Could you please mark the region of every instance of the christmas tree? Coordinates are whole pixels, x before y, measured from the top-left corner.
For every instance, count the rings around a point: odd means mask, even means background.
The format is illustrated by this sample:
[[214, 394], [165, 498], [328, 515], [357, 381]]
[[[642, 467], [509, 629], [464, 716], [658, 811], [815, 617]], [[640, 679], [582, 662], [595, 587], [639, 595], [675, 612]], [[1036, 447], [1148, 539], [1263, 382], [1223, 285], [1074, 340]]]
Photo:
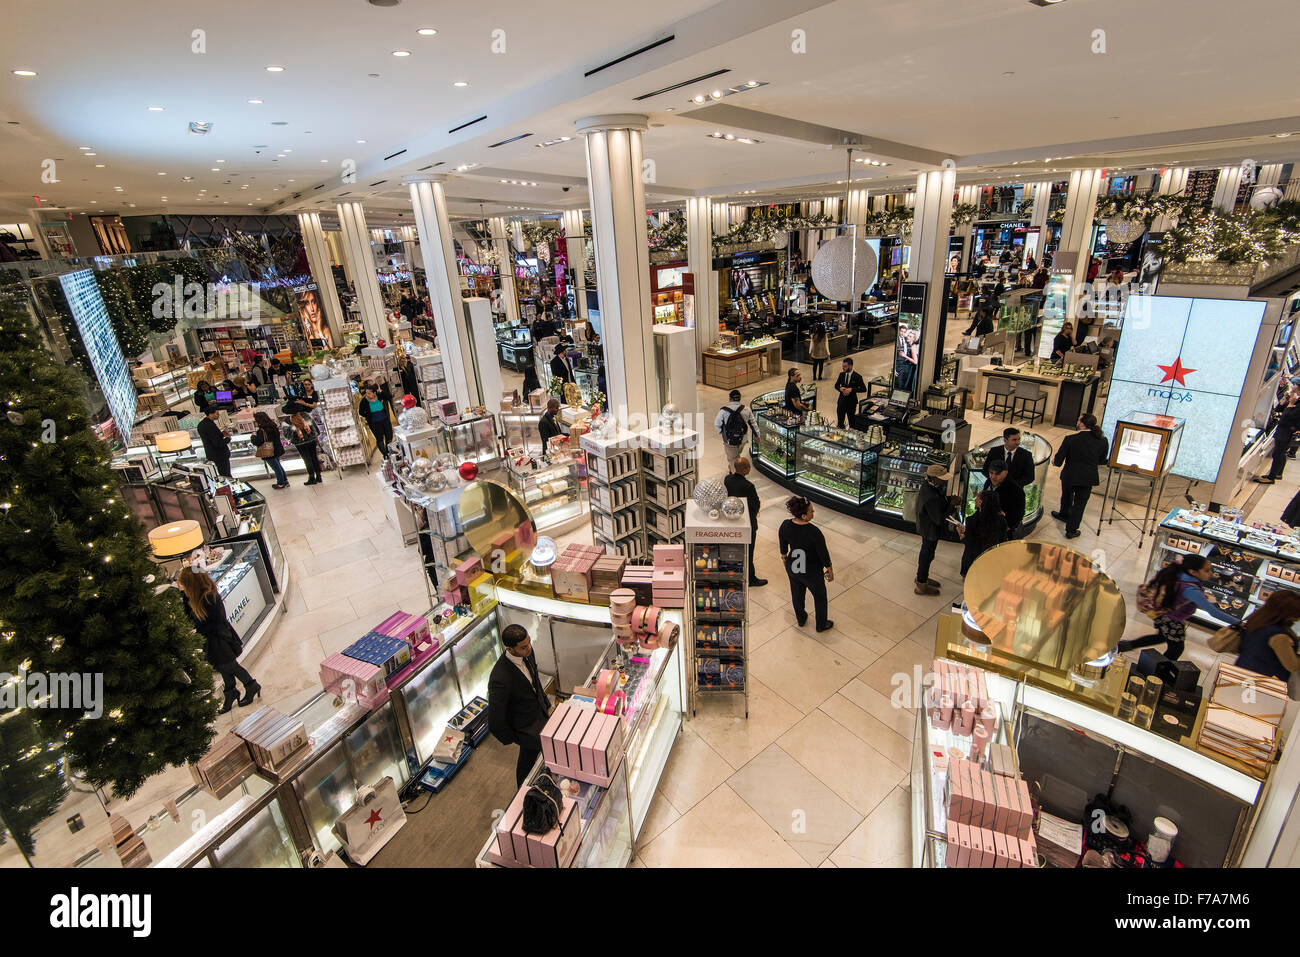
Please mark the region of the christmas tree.
[[0, 422], [0, 671], [59, 675], [103, 674], [100, 707], [28, 707], [44, 739], [62, 744], [66, 756], [90, 783], [129, 797], [152, 775], [171, 765], [198, 759], [209, 745], [215, 713], [211, 669], [174, 588], [155, 595], [156, 568], [149, 559], [142, 527], [120, 500], [107, 448], [91, 431], [77, 375], [42, 348], [24, 297], [0, 290], [0, 398], [7, 414]]
[[[35, 712], [29, 709], [7, 715], [0, 725], [0, 821], [12, 836], [23, 855], [29, 859], [36, 853], [34, 830], [58, 811], [68, 791], [65, 779], [63, 750], [59, 742], [44, 740], [32, 716]], [[0, 843], [4, 843], [4, 832], [0, 832]]]

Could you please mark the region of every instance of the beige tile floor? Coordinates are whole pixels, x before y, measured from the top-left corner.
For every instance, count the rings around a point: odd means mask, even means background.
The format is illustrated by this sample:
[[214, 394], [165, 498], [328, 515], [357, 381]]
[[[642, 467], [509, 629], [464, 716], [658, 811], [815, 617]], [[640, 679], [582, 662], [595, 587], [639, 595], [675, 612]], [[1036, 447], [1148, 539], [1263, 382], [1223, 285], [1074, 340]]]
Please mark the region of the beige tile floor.
[[[959, 545], [942, 542], [931, 575], [944, 583], [938, 598], [912, 594], [917, 537], [820, 508], [817, 522], [826, 534], [837, 573], [829, 592], [835, 630], [821, 635], [795, 624], [777, 554], [777, 528], [784, 517], [782, 488], [754, 473], [764, 505], [760, 518], [756, 566], [772, 583], [752, 592], [756, 614], [750, 621], [752, 687], [747, 720], [741, 702], [731, 697], [705, 701], [681, 733], [646, 821], [638, 864], [646, 866], [907, 866], [910, 845], [908, 775], [914, 712], [895, 706], [890, 694], [931, 660], [937, 615], [960, 593]], [[353, 470], [308, 489], [296, 475], [286, 491], [266, 490], [295, 581], [282, 619], [248, 666], [264, 687], [263, 701], [286, 710], [302, 704], [318, 689], [318, 663], [395, 610], [424, 610], [428, 603], [415, 548], [405, 548], [385, 516], [376, 475]], [[1150, 538], [1139, 550], [1137, 529], [1119, 521], [1097, 534], [1098, 494], [1090, 504], [1083, 535], [1070, 545], [1095, 554], [1129, 597], [1145, 576]], [[159, 776], [128, 805], [143, 817], [188, 784], [188, 773], [179, 769]], [[1254, 514], [1275, 519], [1295, 491], [1300, 465], [1292, 465], [1289, 478], [1256, 496]], [[726, 469], [716, 435], [704, 439], [700, 475], [720, 474]], [[856, 357], [863, 375], [886, 371], [891, 351], [882, 347]], [[1004, 424], [972, 412], [972, 444], [998, 435]], [[700, 409], [710, 424], [726, 393], [700, 386]], [[1062, 526], [1046, 517], [1031, 537], [1064, 543]], [[830, 384], [839, 362], [831, 362], [821, 387], [823, 407], [834, 406]], [[778, 378], [742, 389], [746, 400], [784, 385]], [[1128, 635], [1144, 633], [1147, 620], [1131, 609]], [[1054, 472], [1044, 495], [1048, 510], [1058, 504]], [[1065, 434], [1061, 429], [1037, 427], [1055, 446]], [[218, 719], [223, 731], [241, 716], [236, 712]], [[589, 528], [565, 537], [590, 542]], [[1137, 515], [1141, 506], [1121, 504], [1122, 512]], [[1208, 647], [1192, 645], [1191, 655], [1208, 655]]]

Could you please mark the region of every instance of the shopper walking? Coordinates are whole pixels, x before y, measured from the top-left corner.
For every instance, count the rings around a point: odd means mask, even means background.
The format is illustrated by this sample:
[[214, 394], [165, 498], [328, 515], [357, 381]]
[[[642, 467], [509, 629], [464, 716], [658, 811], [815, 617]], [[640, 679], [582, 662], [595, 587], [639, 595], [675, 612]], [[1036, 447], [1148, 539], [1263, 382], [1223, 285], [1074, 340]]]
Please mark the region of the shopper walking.
[[1202, 585], [1215, 575], [1207, 559], [1201, 556], [1181, 556], [1180, 560], [1164, 566], [1149, 583], [1139, 588], [1137, 602], [1139, 609], [1154, 618], [1156, 633], [1138, 638], [1120, 641], [1117, 647], [1120, 652], [1166, 643], [1164, 655], [1170, 659], [1179, 659], [1185, 647], [1186, 622], [1199, 608], [1223, 625], [1238, 625], [1238, 620], [1225, 614], [1209, 601]]
[[755, 562], [755, 548], [758, 531], [758, 514], [761, 503], [755, 486], [747, 477], [751, 470], [751, 462], [746, 456], [740, 456], [735, 459], [734, 468], [723, 480], [728, 495], [743, 499], [747, 502], [751, 535], [751, 540], [749, 544], [749, 586], [760, 587], [768, 584], [768, 580], [758, 577]]
[[276, 478], [276, 482], [271, 488], [282, 489], [288, 486], [288, 480], [280, 460], [284, 453], [284, 449], [280, 431], [276, 425], [266, 413], [260, 411], [255, 413], [254, 420], [257, 427], [252, 440], [258, 458], [269, 464]]
[[1300, 398], [1293, 394], [1288, 397], [1279, 417], [1274, 433], [1271, 466], [1267, 475], [1255, 479], [1262, 484], [1273, 484], [1283, 477], [1288, 450], [1297, 431], [1300, 431]]
[[994, 461], [986, 465], [988, 480], [984, 487], [985, 492], [993, 495], [1007, 523], [1009, 539], [1018, 539], [1025, 512], [1025, 495], [1020, 485], [1010, 478], [1005, 463], [1001, 461]]
[[824, 324], [818, 323], [812, 328], [809, 347], [809, 356], [812, 367], [812, 376], [814, 381], [821, 381], [825, 362], [829, 357], [829, 338]]
[[205, 458], [215, 466], [218, 474], [231, 479], [230, 450], [230, 432], [220, 427], [216, 422], [222, 411], [215, 406], [209, 406], [205, 416], [198, 424], [197, 429], [204, 451]]
[[1052, 517], [1065, 522], [1067, 540], [1079, 537], [1082, 518], [1093, 488], [1100, 483], [1100, 466], [1107, 460], [1109, 444], [1092, 413], [1082, 414], [1077, 422], [1078, 432], [1064, 438], [1053, 460], [1054, 464], [1061, 467], [1061, 480], [1062, 494], [1060, 510], [1051, 512]]
[[366, 384], [360, 404], [359, 411], [373, 436], [382, 456], [387, 457], [389, 443], [393, 438], [392, 424], [388, 409], [382, 400], [376, 387], [372, 384]]
[[828, 618], [828, 601], [826, 584], [834, 580], [832, 565], [823, 533], [811, 523], [815, 513], [812, 502], [800, 496], [793, 496], [785, 503], [791, 518], [784, 520], [778, 530], [779, 548], [789, 579], [793, 608], [799, 626], [805, 626], [808, 618], [805, 606], [806, 593], [812, 591], [816, 620], [815, 631], [823, 632], [833, 627], [835, 623]]
[[421, 402], [416, 369], [408, 354], [403, 350], [399, 350], [397, 362], [399, 376], [404, 393], [413, 396], [417, 404]]
[[[181, 591], [184, 608], [199, 635], [204, 638], [204, 650], [206, 658], [223, 679], [224, 701], [219, 713], [228, 713], [236, 702], [242, 707], [250, 704], [260, 694], [261, 686], [238, 661], [238, 655], [243, 651], [242, 641], [228, 620], [222, 599], [212, 578], [206, 572], [197, 572], [186, 565], [178, 574], [178, 585]], [[243, 685], [244, 693], [240, 698], [236, 680]]]
[[998, 499], [986, 488], [976, 493], [976, 510], [967, 519], [960, 533], [963, 540], [963, 552], [959, 574], [964, 578], [973, 562], [987, 550], [1008, 539], [1008, 527]]
[[717, 413], [714, 424], [715, 430], [721, 438], [729, 474], [734, 471], [737, 459], [745, 444], [747, 435], [751, 434], [756, 427], [751, 411], [742, 403], [740, 390], [734, 389], [729, 392], [729, 401]]
[[834, 384], [837, 394], [837, 424], [839, 428], [851, 427], [858, 408], [858, 396], [866, 391], [865, 383], [860, 373], [853, 370], [853, 359], [847, 357], [842, 360], [841, 371]]
[[1297, 655], [1296, 638], [1293, 627], [1300, 618], [1300, 592], [1279, 588], [1271, 593], [1268, 600], [1242, 622], [1239, 652], [1235, 662], [1235, 666], [1286, 682], [1294, 672], [1300, 670], [1300, 659]]
[[932, 465], [927, 468], [925, 481], [919, 489], [916, 521], [921, 540], [914, 591], [918, 595], [939, 595], [939, 582], [929, 577], [930, 567], [937, 550], [937, 544], [943, 534], [946, 521], [953, 508], [951, 501], [945, 493], [946, 484], [951, 478], [951, 474], [943, 465]]
[[516, 767], [516, 784], [520, 787], [541, 753], [540, 734], [551, 712], [551, 704], [542, 684], [530, 637], [526, 629], [518, 624], [510, 624], [501, 631], [501, 641], [506, 649], [492, 669], [488, 684], [488, 723], [492, 734], [504, 745], [518, 744], [520, 751]]
[[300, 413], [295, 413], [282, 428], [282, 436], [293, 445], [305, 464], [308, 476], [308, 480], [304, 484], [309, 486], [322, 483], [322, 479], [318, 448], [319, 430], [311, 420]]

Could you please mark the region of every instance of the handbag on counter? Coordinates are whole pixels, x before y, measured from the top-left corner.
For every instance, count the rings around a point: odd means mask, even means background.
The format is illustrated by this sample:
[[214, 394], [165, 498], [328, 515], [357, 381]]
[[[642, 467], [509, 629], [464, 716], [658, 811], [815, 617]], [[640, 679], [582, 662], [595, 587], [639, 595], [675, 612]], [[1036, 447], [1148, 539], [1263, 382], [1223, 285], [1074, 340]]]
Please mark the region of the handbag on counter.
[[544, 834], [558, 826], [562, 807], [562, 793], [550, 773], [542, 773], [526, 793], [523, 804], [522, 827], [527, 834]]

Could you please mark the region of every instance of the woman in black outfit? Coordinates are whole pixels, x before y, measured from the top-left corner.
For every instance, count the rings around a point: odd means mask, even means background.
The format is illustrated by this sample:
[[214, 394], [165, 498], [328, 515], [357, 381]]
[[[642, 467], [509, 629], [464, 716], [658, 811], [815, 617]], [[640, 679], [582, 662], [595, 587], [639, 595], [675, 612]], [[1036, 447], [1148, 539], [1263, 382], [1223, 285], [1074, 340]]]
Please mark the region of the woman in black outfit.
[[982, 488], [976, 495], [976, 511], [967, 518], [962, 535], [964, 547], [959, 573], [964, 578], [973, 562], [987, 550], [1008, 539], [1008, 527], [1006, 518], [1001, 509], [998, 497]]
[[393, 438], [392, 424], [387, 407], [373, 384], [367, 384], [360, 403], [359, 411], [373, 435], [381, 453], [385, 458], [388, 454], [388, 444]]
[[[219, 713], [228, 713], [236, 701], [241, 707], [249, 705], [261, 693], [260, 685], [237, 660], [242, 650], [242, 642], [227, 618], [223, 602], [212, 578], [207, 573], [197, 572], [187, 566], [180, 571], [178, 582], [182, 595], [184, 607], [196, 630], [205, 640], [205, 654], [213, 668], [221, 674], [224, 687], [224, 703]], [[240, 698], [236, 685], [236, 679], [244, 685], [244, 695]]]
[[211, 383], [205, 379], [197, 383], [193, 398], [197, 412], [201, 415], [207, 415], [209, 410], [215, 403], [215, 390]]
[[1071, 322], [1065, 322], [1060, 332], [1053, 338], [1053, 350], [1050, 358], [1053, 363], [1058, 364], [1062, 363], [1066, 353], [1075, 349], [1078, 343]]
[[294, 401], [307, 412], [314, 410], [320, 401], [320, 396], [315, 389], [314, 382], [311, 378], [304, 378], [299, 388], [300, 395], [296, 397]]
[[1274, 432], [1272, 457], [1270, 470], [1267, 476], [1257, 477], [1256, 481], [1262, 484], [1272, 484], [1283, 476], [1288, 451], [1296, 432], [1300, 430], [1300, 399], [1292, 395], [1283, 408]]
[[404, 393], [413, 396], [418, 405], [421, 399], [415, 367], [408, 354], [400, 350], [398, 358], [398, 372]]
[[303, 460], [308, 474], [308, 480], [304, 484], [309, 486], [322, 483], [322, 477], [317, 445], [320, 431], [311, 420], [302, 414], [296, 413], [283, 427], [282, 435], [294, 446]]
[[816, 617], [816, 632], [823, 632], [832, 628], [835, 622], [828, 620], [828, 601], [826, 584], [833, 581], [833, 569], [824, 536], [812, 523], [815, 508], [809, 500], [800, 496], [793, 496], [785, 503], [791, 517], [782, 523], [778, 533], [780, 550], [790, 582], [793, 609], [799, 626], [805, 625], [808, 618], [805, 607], [805, 595], [808, 590], [812, 592]]
[[272, 444], [273, 452], [272, 457], [261, 459], [269, 464], [276, 478], [273, 489], [282, 489], [288, 487], [288, 479], [280, 460], [284, 453], [284, 449], [281, 434], [277, 426], [265, 412], [256, 412], [254, 419], [257, 428], [252, 439], [254, 449], [266, 443]]

